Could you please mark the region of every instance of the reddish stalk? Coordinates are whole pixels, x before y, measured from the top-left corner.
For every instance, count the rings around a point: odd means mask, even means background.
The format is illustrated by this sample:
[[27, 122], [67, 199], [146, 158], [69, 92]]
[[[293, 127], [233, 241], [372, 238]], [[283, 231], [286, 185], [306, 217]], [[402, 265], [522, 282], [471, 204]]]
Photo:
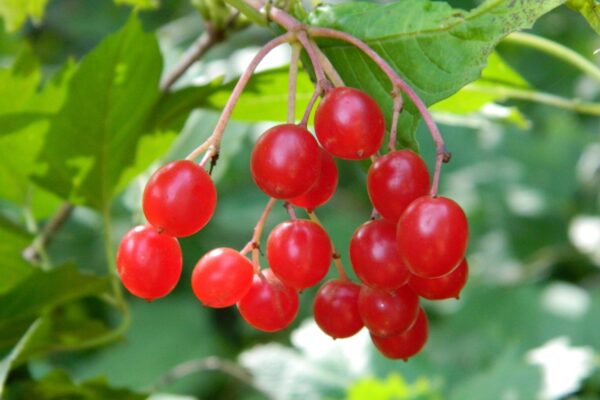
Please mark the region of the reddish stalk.
[[336, 87], [342, 87], [346, 85], [343, 80], [337, 71], [331, 63], [328, 57], [315, 45], [315, 47], [319, 56], [319, 59], [323, 67], [325, 73], [328, 78], [333, 84]]
[[323, 88], [319, 85], [317, 84], [309, 102], [306, 109], [302, 119], [299, 125], [304, 128], [308, 128], [307, 127], [311, 112], [317, 100], [323, 91]]
[[397, 127], [399, 116], [403, 106], [403, 100], [401, 94], [397, 93], [393, 93], [393, 107], [392, 120], [388, 145], [388, 150], [391, 152], [396, 150], [397, 132]]
[[277, 200], [274, 198], [270, 198], [261, 215], [254, 228], [252, 238], [240, 252], [243, 255], [247, 254], [250, 251], [252, 251], [252, 260], [255, 271], [257, 274], [260, 270], [259, 258], [260, 254], [260, 241], [265, 224], [269, 214]]
[[[332, 243], [332, 259], [333, 261], [340, 279], [340, 280], [345, 281], [350, 281], [350, 280], [345, 272], [344, 268], [342, 263], [340, 254]], [[307, 213], [310, 220], [316, 223], [324, 229], [325, 229], [316, 214], [312, 211]]]
[[193, 160], [206, 151], [209, 151], [211, 157], [216, 154], [219, 150], [221, 140], [226, 127], [235, 106], [240, 96], [252, 75], [257, 67], [267, 54], [276, 47], [283, 43], [291, 41], [295, 35], [293, 32], [288, 32], [273, 39], [266, 44], [261, 49], [252, 60], [247, 68], [239, 79], [234, 88], [212, 133], [207, 140], [191, 152], [186, 158], [188, 160]]
[[288, 107], [287, 122], [291, 124], [295, 122], [296, 89], [297, 85], [298, 66], [301, 49], [301, 45], [295, 43], [291, 46], [292, 48], [289, 71], [288, 94]]
[[284, 202], [284, 207], [289, 215], [291, 220], [296, 220], [297, 218], [297, 217], [296, 213], [292, 204], [288, 202]]

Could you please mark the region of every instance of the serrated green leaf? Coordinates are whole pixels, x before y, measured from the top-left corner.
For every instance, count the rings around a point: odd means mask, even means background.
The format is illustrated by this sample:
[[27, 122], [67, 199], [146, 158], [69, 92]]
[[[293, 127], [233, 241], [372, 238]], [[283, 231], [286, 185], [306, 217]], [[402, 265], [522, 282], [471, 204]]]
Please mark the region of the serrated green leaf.
[[[363, 2], [321, 7], [315, 10], [309, 20], [311, 24], [345, 31], [363, 40], [384, 58], [416, 91], [427, 105], [431, 105], [457, 92], [460, 88], [477, 79], [498, 41], [510, 32], [529, 27], [541, 16], [564, 2], [564, 0], [551, 0], [540, 2], [521, 0], [488, 0], [470, 12], [451, 8], [447, 3], [424, 0], [405, 0], [385, 5]], [[320, 40], [320, 46], [335, 66], [347, 85], [361, 88], [375, 97], [386, 114], [389, 122], [392, 106], [389, 81], [370, 60], [357, 49], [340, 41]], [[402, 146], [417, 148], [415, 132], [419, 116], [410, 103], [400, 117], [399, 142]]]
[[588, 22], [591, 27], [596, 31], [596, 33], [600, 34], [600, 3], [595, 0], [568, 0], [567, 5], [571, 8], [581, 13]]
[[0, 0], [0, 15], [4, 20], [7, 31], [13, 32], [19, 29], [28, 18], [33, 18], [31, 19], [38, 24], [43, 16], [44, 9], [48, 0]]
[[131, 177], [132, 169], [138, 172], [147, 166], [140, 163], [134, 157], [142, 136], [146, 133], [146, 123], [159, 97], [158, 84], [163, 63], [155, 35], [144, 33], [136, 17], [132, 16], [126, 25], [118, 32], [110, 36], [84, 58], [70, 81], [68, 93], [64, 106], [51, 122], [45, 143], [38, 159], [43, 166], [43, 171], [35, 175], [35, 181], [44, 187], [62, 197], [75, 203], [88, 205], [101, 210], [110, 202], [118, 187], [122, 187], [122, 178], [126, 170]]
[[160, 5], [160, 0], [114, 0], [114, 3], [118, 5], [127, 5], [140, 10], [148, 10], [157, 9]]
[[145, 400], [149, 395], [132, 391], [128, 389], [111, 387], [105, 378], [99, 378], [89, 379], [82, 382], [76, 382], [65, 372], [61, 370], [53, 370], [41, 379], [37, 381], [31, 381], [20, 384], [8, 392], [15, 397], [42, 400], [60, 400], [67, 399], [90, 400]]

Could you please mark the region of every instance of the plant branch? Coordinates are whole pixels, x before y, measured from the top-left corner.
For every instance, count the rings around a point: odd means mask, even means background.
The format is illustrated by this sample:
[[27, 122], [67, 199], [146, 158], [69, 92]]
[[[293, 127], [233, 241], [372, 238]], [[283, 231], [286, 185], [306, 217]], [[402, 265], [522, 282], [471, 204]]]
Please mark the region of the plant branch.
[[399, 93], [395, 93], [393, 99], [392, 121], [391, 125], [388, 145], [388, 149], [390, 152], [395, 150], [396, 146], [397, 136], [397, 126], [400, 112], [402, 111], [403, 103], [402, 97]]
[[[332, 242], [332, 259], [333, 261], [340, 279], [343, 281], [350, 281], [345, 271], [342, 263], [340, 254]], [[312, 211], [308, 213], [309, 219], [325, 229], [316, 214]]]
[[318, 53], [319, 59], [322, 65], [324, 71], [326, 75], [335, 87], [342, 87], [346, 85], [343, 80], [337, 71], [333, 66], [331, 62], [327, 56], [322, 52], [316, 45], [315, 47]]
[[600, 83], [600, 68], [578, 53], [560, 44], [550, 40], [530, 34], [521, 32], [516, 32], [506, 36], [503, 40], [504, 43], [510, 43], [530, 47], [536, 49], [574, 66], [590, 76], [596, 81]]
[[244, 368], [238, 364], [232, 361], [214, 356], [185, 362], [176, 366], [160, 377], [157, 383], [153, 389], [157, 389], [192, 374], [200, 373], [206, 371], [218, 371], [226, 374], [251, 387], [269, 399], [273, 399], [270, 393], [266, 392], [255, 383], [251, 374]]
[[268, 53], [273, 49], [281, 44], [291, 41], [295, 33], [289, 32], [270, 40], [255, 56], [236, 84], [222, 112], [212, 133], [209, 138], [189, 154], [186, 158], [188, 160], [193, 160], [206, 151], [210, 151], [212, 156], [218, 153], [221, 139], [234, 108], [240, 96], [256, 68]]

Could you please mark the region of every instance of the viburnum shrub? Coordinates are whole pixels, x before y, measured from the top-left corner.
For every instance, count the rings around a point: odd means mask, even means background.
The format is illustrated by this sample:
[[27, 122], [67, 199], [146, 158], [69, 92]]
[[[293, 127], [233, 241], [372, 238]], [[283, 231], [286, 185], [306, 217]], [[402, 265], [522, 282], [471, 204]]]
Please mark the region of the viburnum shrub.
[[[333, 261], [339, 276], [322, 284], [314, 299], [314, 317], [319, 327], [332, 338], [347, 338], [366, 327], [377, 349], [386, 357], [407, 359], [422, 350], [428, 335], [428, 321], [419, 299], [439, 300], [458, 297], [467, 279], [468, 269], [465, 257], [469, 229], [465, 215], [458, 203], [437, 194], [441, 165], [450, 158], [438, 129], [421, 99], [377, 53], [360, 40], [343, 32], [304, 25], [279, 8], [270, 7], [269, 17], [287, 31], [269, 42], [259, 51], [237, 83], [211, 136], [185, 159], [172, 162], [159, 169], [148, 182], [143, 197], [143, 210], [149, 224], [132, 229], [122, 240], [117, 257], [118, 270], [123, 284], [132, 294], [150, 301], [166, 295], [175, 287], [182, 268], [181, 253], [177, 238], [194, 234], [205, 226], [215, 211], [217, 196], [215, 187], [205, 167], [209, 160], [214, 166], [227, 122], [240, 95], [260, 61], [274, 48], [285, 43], [293, 45], [287, 123], [274, 126], [262, 134], [252, 149], [249, 169], [256, 185], [270, 198], [254, 229], [252, 239], [240, 250], [224, 247], [211, 250], [198, 261], [192, 273], [191, 289], [204, 306], [218, 308], [235, 305], [246, 322], [257, 329], [270, 332], [287, 328], [297, 315], [301, 290], [320, 284]], [[349, 250], [352, 266], [360, 282], [352, 282], [345, 273], [338, 253], [314, 211], [330, 199], [337, 187], [338, 172], [334, 157], [352, 160], [371, 159], [366, 188], [374, 208], [370, 220], [358, 227], [350, 240]], [[382, 147], [387, 129], [383, 113], [376, 101], [364, 91], [344, 86], [342, 79], [316, 46], [315, 38], [330, 38], [355, 46], [379, 66], [391, 82], [393, 107], [387, 146]], [[407, 149], [396, 150], [398, 117], [403, 107], [403, 94], [412, 102], [423, 118], [436, 144], [435, 166], [431, 177], [426, 165], [417, 153]], [[300, 46], [304, 49], [314, 69], [315, 90], [301, 121], [295, 122], [295, 80]], [[264, 248], [269, 268], [261, 268], [259, 257], [263, 227], [273, 205], [282, 200], [291, 218], [272, 229]], [[319, 97], [323, 97], [315, 111], [314, 135], [308, 129], [308, 120]], [[294, 207], [305, 208], [308, 219], [297, 218]]]

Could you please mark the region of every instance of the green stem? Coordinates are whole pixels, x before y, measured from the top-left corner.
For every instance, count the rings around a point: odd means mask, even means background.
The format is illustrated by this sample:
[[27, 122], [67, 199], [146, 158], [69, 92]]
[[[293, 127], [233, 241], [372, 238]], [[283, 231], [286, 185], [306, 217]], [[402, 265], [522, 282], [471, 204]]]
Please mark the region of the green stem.
[[496, 87], [490, 88], [480, 85], [476, 86], [471, 86], [470, 89], [471, 90], [483, 93], [489, 93], [499, 95], [505, 98], [517, 99], [545, 104], [585, 114], [600, 116], [600, 104], [596, 103], [583, 102], [576, 99], [569, 99], [554, 95], [542, 92], [538, 92], [525, 89], [502, 87]]
[[226, 3], [238, 10], [242, 14], [246, 16], [249, 20], [255, 23], [260, 26], [268, 25], [268, 21], [263, 14], [254, 8], [249, 5], [243, 0], [225, 0]]
[[508, 43], [512, 43], [533, 48], [548, 54], [576, 67], [590, 76], [595, 80], [600, 83], [600, 68], [581, 55], [570, 49], [556, 42], [530, 34], [520, 32], [516, 32], [509, 35], [503, 39], [503, 42]]
[[102, 208], [103, 232], [103, 237], [105, 244], [105, 255], [106, 255], [113, 293], [118, 308], [125, 313], [127, 313], [127, 306], [123, 294], [118, 275], [113, 244], [110, 210], [110, 205], [108, 204]]

